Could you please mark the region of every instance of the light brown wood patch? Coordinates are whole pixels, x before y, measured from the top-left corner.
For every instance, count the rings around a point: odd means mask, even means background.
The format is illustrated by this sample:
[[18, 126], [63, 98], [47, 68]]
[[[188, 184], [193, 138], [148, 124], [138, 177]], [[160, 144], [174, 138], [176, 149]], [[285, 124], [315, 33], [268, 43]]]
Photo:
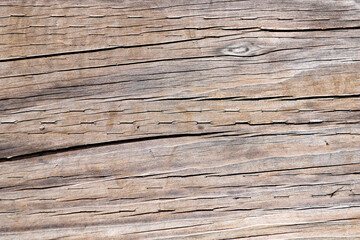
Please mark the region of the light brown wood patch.
[[106, 0], [12, 1], [0, 0], [0, 239], [324, 239], [360, 239], [360, 2], [356, 0], [250, 0], [244, 1], [222, 0], [144, 0]]

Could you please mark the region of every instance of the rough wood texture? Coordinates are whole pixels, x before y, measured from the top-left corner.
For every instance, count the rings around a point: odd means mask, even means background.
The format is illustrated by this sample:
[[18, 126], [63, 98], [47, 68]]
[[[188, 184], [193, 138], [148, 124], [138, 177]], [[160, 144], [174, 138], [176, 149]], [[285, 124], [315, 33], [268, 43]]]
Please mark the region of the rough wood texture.
[[0, 179], [0, 239], [309, 239], [360, 239], [360, 0], [331, 0], [171, 1], [110, 0], [10, 1], [0, 0]]

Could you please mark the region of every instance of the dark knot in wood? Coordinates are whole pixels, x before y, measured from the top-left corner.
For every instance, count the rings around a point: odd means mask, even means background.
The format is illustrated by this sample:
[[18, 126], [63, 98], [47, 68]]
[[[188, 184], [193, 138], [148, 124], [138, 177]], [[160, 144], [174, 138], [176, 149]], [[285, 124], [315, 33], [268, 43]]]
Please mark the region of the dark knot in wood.
[[260, 55], [264, 54], [268, 52], [269, 52], [270, 48], [264, 48], [260, 46], [256, 45], [252, 43], [246, 42], [239, 42], [241, 43], [236, 43], [228, 46], [222, 49], [222, 53], [226, 55], [242, 57], [248, 57]]
[[255, 55], [259, 48], [251, 43], [245, 42], [240, 42], [242, 43], [237, 43], [230, 45], [226, 47], [222, 50], [223, 54], [227, 55], [238, 56], [250, 56]]

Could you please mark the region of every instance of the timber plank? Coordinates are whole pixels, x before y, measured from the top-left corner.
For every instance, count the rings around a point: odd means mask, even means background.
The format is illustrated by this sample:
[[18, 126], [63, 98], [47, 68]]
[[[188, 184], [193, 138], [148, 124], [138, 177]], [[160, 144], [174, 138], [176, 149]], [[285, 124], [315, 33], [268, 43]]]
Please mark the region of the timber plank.
[[[29, 59], [10, 62], [14, 66], [5, 70], [19, 69], [19, 75], [9, 75], [5, 72], [1, 80], [7, 87], [2, 88], [2, 118], [0, 126], [3, 140], [1, 150], [3, 157], [9, 157], [42, 151], [105, 142], [152, 136], [165, 136], [171, 134], [200, 133], [227, 131], [243, 131], [253, 126], [248, 124], [266, 124], [275, 122], [296, 124], [333, 121], [337, 124], [358, 121], [359, 111], [359, 65], [356, 61], [360, 57], [352, 40], [344, 40], [343, 31], [327, 33], [329, 39], [336, 34], [340, 37], [338, 44], [348, 44], [348, 51], [327, 46], [323, 47], [323, 39], [313, 41], [309, 33], [296, 33], [296, 37], [287, 37], [274, 44], [271, 51], [257, 55], [253, 53], [249, 56], [234, 56], [225, 52], [234, 47], [242, 50], [242, 43], [237, 40], [226, 41], [225, 50], [218, 56], [209, 55], [204, 51], [190, 49], [188, 53], [179, 52], [179, 57], [172, 53], [173, 45], [157, 50], [145, 48], [136, 54], [153, 54], [169, 52], [172, 58], [118, 65], [119, 57], [108, 58], [98, 65], [87, 65], [78, 57], [90, 59], [94, 52], [86, 55], [67, 56], [64, 60], [64, 65], [49, 72], [47, 64], [52, 58]], [[266, 46], [265, 42], [273, 42], [276, 37], [267, 38], [261, 33], [249, 33], [255, 39], [264, 39], [261, 44], [244, 42], [251, 47]], [[217, 49], [213, 46], [219, 44], [218, 40], [206, 40], [210, 48]], [[122, 56], [124, 49], [113, 50], [115, 56]], [[275, 50], [286, 45], [296, 46], [292, 51], [287, 48]], [[295, 45], [299, 36], [306, 37], [306, 40]], [[9, 146], [9, 142], [16, 143], [16, 148]], [[358, 34], [357, 30], [349, 32], [354, 36]], [[129, 55], [125, 55], [122, 61], [126, 61]], [[55, 138], [62, 141], [48, 141]], [[297, 128], [307, 128], [308, 124]], [[175, 44], [183, 47], [184, 43]], [[192, 52], [194, 56], [186, 57]], [[297, 114], [305, 109], [305, 113]], [[262, 40], [251, 40], [257, 42]]]
[[199, 137], [183, 137], [169, 141], [165, 139], [98, 147], [91, 151], [81, 150], [30, 158], [25, 161], [1, 162], [1, 193], [2, 211], [1, 217], [3, 237], [12, 239], [24, 236], [35, 239], [43, 236], [81, 238], [113, 237], [121, 233], [126, 239], [170, 237], [174, 238], [195, 237], [199, 235], [200, 239], [211, 239], [254, 236], [272, 236], [277, 239], [318, 236], [358, 236], [359, 198], [359, 139], [353, 136], [330, 136], [307, 135], [303, 136], [283, 136], [280, 141], [278, 136], [238, 137], [211, 136], [206, 139]]
[[0, 239], [338, 239], [360, 239], [360, 191], [358, 175], [360, 171], [360, 2], [356, 0], [234, 1], [230, 0], [122, 1], [109, 0], [13, 1], [0, 0], [0, 149]]

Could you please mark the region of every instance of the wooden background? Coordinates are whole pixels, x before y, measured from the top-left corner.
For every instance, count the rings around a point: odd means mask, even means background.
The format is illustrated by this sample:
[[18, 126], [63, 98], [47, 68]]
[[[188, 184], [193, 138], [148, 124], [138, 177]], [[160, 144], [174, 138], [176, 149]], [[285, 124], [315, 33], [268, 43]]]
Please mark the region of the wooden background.
[[0, 239], [313, 239], [360, 239], [360, 0], [355, 0], [146, 0], [47, 0], [12, 1], [0, 0]]

